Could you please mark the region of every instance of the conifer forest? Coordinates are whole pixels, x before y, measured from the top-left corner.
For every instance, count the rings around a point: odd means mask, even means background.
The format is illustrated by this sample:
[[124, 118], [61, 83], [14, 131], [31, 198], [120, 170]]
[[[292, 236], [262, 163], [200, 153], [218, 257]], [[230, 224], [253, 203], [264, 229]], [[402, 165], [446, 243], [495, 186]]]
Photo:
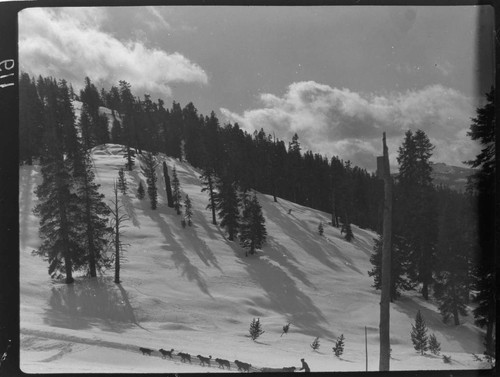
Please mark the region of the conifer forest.
[[[196, 197], [183, 191], [181, 163], [186, 163], [194, 169], [202, 183], [199, 191], [206, 200], [205, 214], [211, 227], [224, 229], [219, 237], [240, 245], [246, 262], [265, 254], [265, 250], [278, 248], [262, 207], [260, 195], [267, 195], [276, 205], [284, 201], [324, 213], [328, 217], [311, 225], [317, 239], [326, 242], [329, 229], [337, 229], [344, 242], [356, 245], [359, 230], [371, 231], [370, 270], [360, 272], [371, 277], [371, 288], [381, 289], [382, 217], [384, 202], [384, 183], [376, 174], [354, 165], [340, 156], [328, 157], [301, 147], [301, 135], [296, 133], [291, 140], [284, 140], [264, 129], [249, 134], [236, 123], [221, 123], [215, 112], [201, 115], [193, 103], [181, 104], [175, 101], [170, 104], [147, 95], [137, 98], [131, 85], [124, 80], [108, 88], [98, 88], [88, 76], [84, 78], [83, 89], [77, 93], [69, 82], [53, 77], [34, 77], [22, 71], [20, 78], [19, 162], [21, 166], [38, 166], [41, 177], [35, 189], [38, 204], [33, 210], [38, 222], [39, 246], [32, 251], [33, 257], [42, 258], [52, 279], [68, 285], [75, 284], [75, 276], [83, 280], [105, 275], [114, 276], [115, 284], [127, 280], [127, 270], [119, 266], [127, 261], [127, 225], [137, 221], [127, 210], [131, 198], [139, 198], [154, 216], [169, 207], [187, 233], [196, 227]], [[408, 129], [400, 141], [394, 174], [391, 287], [391, 302], [395, 303], [414, 293], [425, 301], [435, 301], [443, 323], [451, 327], [459, 327], [464, 317], [470, 317], [483, 331], [484, 356], [495, 358], [495, 325], [494, 214], [495, 142], [494, 89], [485, 95], [485, 105], [477, 109], [467, 136], [482, 146], [481, 153], [466, 163], [473, 169], [464, 191], [459, 191], [433, 181], [431, 159], [436, 149], [424, 131]], [[105, 198], [97, 179], [91, 152], [102, 145], [121, 145], [122, 166], [115, 171], [114, 197]], [[416, 350], [422, 354], [428, 350], [420, 311], [411, 337]], [[349, 337], [344, 328], [338, 328], [333, 349], [337, 361], [349, 352]], [[260, 317], [250, 330], [252, 339], [265, 338], [266, 318]], [[276, 326], [282, 342], [293, 335], [295, 323], [291, 320], [290, 334]], [[312, 349], [316, 351], [325, 342], [320, 333], [314, 333]], [[168, 164], [158, 157], [164, 155], [177, 162]], [[435, 350], [440, 347], [434, 336], [431, 348]], [[289, 208], [288, 216], [299, 210]], [[132, 180], [142, 177], [138, 186]], [[162, 202], [165, 189], [167, 202]], [[307, 286], [307, 279], [298, 275]]]

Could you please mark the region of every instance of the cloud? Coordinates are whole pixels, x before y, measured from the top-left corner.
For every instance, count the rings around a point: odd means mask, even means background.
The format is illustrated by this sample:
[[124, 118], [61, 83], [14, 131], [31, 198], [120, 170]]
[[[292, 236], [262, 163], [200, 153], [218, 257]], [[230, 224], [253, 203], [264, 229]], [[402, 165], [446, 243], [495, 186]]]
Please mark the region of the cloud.
[[381, 141], [382, 133], [386, 132], [392, 165], [396, 165], [397, 148], [401, 145], [406, 130], [423, 129], [435, 146], [433, 161], [456, 165], [474, 156], [479, 148], [466, 135], [474, 109], [471, 99], [456, 90], [438, 85], [429, 86], [422, 89], [381, 95], [358, 93], [345, 88], [340, 89], [312, 81], [293, 82], [282, 97], [267, 93], [260, 94], [261, 108], [249, 110], [240, 115], [222, 107], [221, 112], [228, 122], [236, 122], [250, 133], [261, 128], [285, 140], [290, 140], [296, 132], [303, 148], [329, 156], [336, 156], [373, 171], [376, 165], [376, 156], [382, 152]]
[[[88, 76], [95, 82], [105, 82], [109, 84], [117, 84], [118, 80], [127, 80], [135, 90], [139, 90], [160, 93], [167, 96], [171, 96], [171, 83], [192, 83], [207, 84], [208, 76], [202, 68], [178, 52], [171, 53], [155, 48], [150, 48], [140, 41], [122, 41], [112, 34], [104, 32], [102, 26], [105, 22], [109, 22], [104, 8], [31, 8], [22, 11], [19, 16], [19, 53], [21, 69], [35, 75], [53, 76], [59, 78], [64, 78], [73, 83], [83, 83], [84, 76]], [[158, 12], [154, 19], [166, 28], [170, 26]]]

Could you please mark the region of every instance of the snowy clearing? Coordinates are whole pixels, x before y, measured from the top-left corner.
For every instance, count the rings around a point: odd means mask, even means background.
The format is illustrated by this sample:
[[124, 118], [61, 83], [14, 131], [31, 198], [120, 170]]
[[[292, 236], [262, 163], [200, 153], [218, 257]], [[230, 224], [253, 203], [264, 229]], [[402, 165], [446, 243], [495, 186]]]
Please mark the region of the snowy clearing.
[[[40, 179], [38, 167], [20, 167], [20, 239], [21, 369], [27, 373], [115, 372], [119, 373], [222, 372], [213, 359], [220, 358], [231, 361], [231, 371], [236, 372], [234, 359], [250, 363], [253, 371], [263, 368], [301, 367], [300, 359], [305, 358], [312, 371], [365, 371], [365, 325], [368, 330], [368, 371], [378, 371], [378, 354], [379, 292], [371, 287], [373, 281], [367, 274], [375, 233], [353, 226], [355, 238], [352, 243], [346, 242], [338, 229], [325, 225], [323, 238], [317, 234], [318, 223], [330, 221], [329, 214], [303, 207], [281, 199], [275, 204], [271, 196], [258, 194], [266, 221], [268, 240], [266, 246], [255, 256], [247, 257], [238, 243], [228, 241], [223, 230], [211, 224], [211, 213], [206, 208], [209, 196], [201, 192], [200, 172], [188, 164], [159, 154], [156, 159], [166, 162], [170, 172], [176, 167], [183, 194], [189, 194], [193, 204], [193, 227], [182, 228], [180, 216], [167, 206], [161, 164], [157, 167], [159, 195], [158, 210], [150, 210], [148, 197], [141, 201], [134, 196], [140, 179], [145, 180], [139, 167], [139, 157], [133, 172], [126, 172], [130, 192], [120, 200], [130, 219], [124, 231], [124, 242], [129, 244], [122, 267], [120, 285], [113, 284], [113, 270], [94, 280], [77, 275], [72, 286], [50, 280], [45, 261], [30, 254], [39, 245], [38, 220], [31, 212], [37, 201], [34, 191]], [[482, 355], [483, 331], [474, 325], [472, 316], [461, 318], [461, 326], [443, 325], [436, 305], [432, 301], [426, 302], [415, 292], [404, 296], [391, 305], [391, 370], [479, 369], [490, 368], [489, 364], [475, 360], [472, 354]], [[124, 163], [122, 146], [110, 144], [94, 148], [93, 155], [97, 180], [108, 201], [112, 198], [112, 185]], [[410, 338], [411, 324], [420, 308], [429, 329], [441, 343], [441, 355], [451, 355], [452, 364], [445, 364], [440, 356], [430, 355], [420, 356], [413, 348]], [[182, 363], [180, 357], [161, 359], [159, 348], [192, 354], [192, 363]], [[250, 340], [248, 329], [253, 318], [260, 318], [265, 333], [255, 341]], [[340, 334], [345, 335], [345, 351], [341, 357], [335, 357], [331, 349]], [[197, 354], [212, 357], [211, 366], [200, 366]], [[310, 346], [315, 337], [320, 337], [320, 349], [314, 352]], [[152, 356], [141, 355], [139, 347], [153, 349]], [[289, 333], [281, 336], [282, 326], [291, 323]]]

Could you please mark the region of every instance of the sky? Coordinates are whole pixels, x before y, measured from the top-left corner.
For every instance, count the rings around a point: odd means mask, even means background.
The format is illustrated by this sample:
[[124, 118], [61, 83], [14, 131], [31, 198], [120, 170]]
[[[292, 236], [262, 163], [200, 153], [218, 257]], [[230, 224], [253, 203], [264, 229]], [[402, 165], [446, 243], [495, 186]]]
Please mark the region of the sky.
[[169, 106], [174, 100], [184, 106], [191, 101], [201, 114], [208, 115], [214, 110], [222, 124], [235, 123], [250, 133], [261, 129], [288, 143], [296, 132], [303, 151], [310, 150], [328, 157], [337, 156], [373, 172], [376, 165], [376, 156], [382, 153], [382, 133], [386, 131], [391, 165], [397, 168], [397, 151], [407, 130], [423, 129], [435, 146], [432, 160], [458, 166], [478, 154], [479, 146], [466, 135], [476, 108], [484, 103], [484, 94], [493, 83], [492, 30], [493, 8], [486, 6], [425, 7], [421, 6], [280, 6], [144, 6], [137, 7], [29, 8], [19, 13], [19, 60], [21, 69], [31, 74], [64, 78], [79, 91], [86, 75], [99, 87], [109, 88], [120, 80], [128, 81], [137, 97], [149, 92], [154, 100], [161, 98]]

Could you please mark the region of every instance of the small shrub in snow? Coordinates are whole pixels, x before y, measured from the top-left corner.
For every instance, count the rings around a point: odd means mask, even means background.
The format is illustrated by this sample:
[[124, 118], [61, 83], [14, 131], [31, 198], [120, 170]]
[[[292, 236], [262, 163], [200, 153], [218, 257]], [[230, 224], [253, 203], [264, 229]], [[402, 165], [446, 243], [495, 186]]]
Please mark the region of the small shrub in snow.
[[281, 335], [282, 336], [283, 334], [287, 334], [289, 329], [290, 323], [286, 323], [288, 324], [284, 325], [282, 329], [283, 329], [283, 331]]
[[258, 337], [264, 333], [265, 331], [262, 330], [262, 327], [260, 323], [260, 319], [257, 319], [257, 320], [254, 318], [251, 323], [250, 325], [250, 329], [249, 330], [251, 338], [255, 341]]
[[419, 310], [416, 315], [415, 324], [412, 324], [411, 340], [412, 340], [415, 350], [419, 351], [423, 355], [428, 349], [428, 343], [427, 328], [424, 319]]
[[144, 199], [145, 193], [144, 187], [142, 183], [142, 181], [140, 181], [139, 184], [137, 191], [137, 198], [141, 200]]
[[192, 215], [193, 217], [192, 205], [191, 201], [188, 195], [186, 193], [186, 196], [184, 202], [185, 211], [184, 220], [189, 226], [192, 226]]
[[446, 363], [451, 363], [451, 356], [449, 356], [443, 355], [443, 362]]
[[439, 355], [441, 348], [440, 342], [438, 342], [434, 333], [430, 335], [429, 340], [428, 347], [432, 354], [437, 355]]
[[316, 337], [310, 346], [313, 350], [313, 351], [317, 351], [320, 347], [320, 344], [319, 337]]
[[337, 338], [336, 344], [335, 345], [332, 349], [336, 357], [340, 357], [343, 353], [344, 349], [344, 337], [342, 333], [341, 336]]

